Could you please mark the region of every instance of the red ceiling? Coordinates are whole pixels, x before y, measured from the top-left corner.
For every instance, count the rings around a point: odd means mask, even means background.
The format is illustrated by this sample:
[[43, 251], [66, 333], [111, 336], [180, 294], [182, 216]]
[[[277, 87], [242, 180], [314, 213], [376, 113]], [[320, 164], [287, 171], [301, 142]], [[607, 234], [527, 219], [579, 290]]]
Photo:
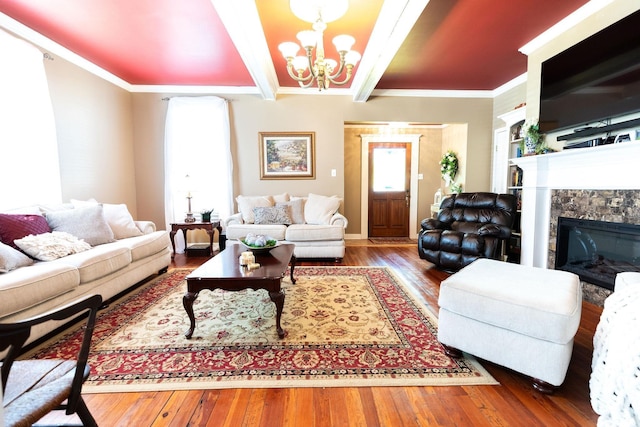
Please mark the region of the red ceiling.
[[[75, 0], [1, 0], [0, 12], [56, 42], [132, 85], [256, 86], [210, 0], [113, 0], [97, 1]], [[586, 4], [586, 0], [430, 0], [376, 86], [377, 89], [493, 90], [525, 72], [527, 59], [518, 49], [572, 12]], [[287, 75], [285, 62], [277, 48], [282, 41], [295, 41], [295, 34], [311, 25], [298, 19], [289, 11], [288, 0], [256, 0], [256, 5], [280, 87], [297, 86]], [[357, 40], [354, 49], [363, 53], [385, 0], [351, 0], [349, 10], [343, 18], [329, 24], [325, 36], [327, 56], [336, 56], [330, 41], [336, 33], [352, 34]]]

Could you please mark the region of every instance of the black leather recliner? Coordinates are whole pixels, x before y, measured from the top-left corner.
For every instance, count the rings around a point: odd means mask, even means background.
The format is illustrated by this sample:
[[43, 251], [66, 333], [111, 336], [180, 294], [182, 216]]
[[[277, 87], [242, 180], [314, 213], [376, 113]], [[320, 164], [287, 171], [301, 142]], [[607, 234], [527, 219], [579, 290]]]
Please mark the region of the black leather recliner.
[[502, 242], [510, 237], [515, 218], [517, 206], [517, 199], [513, 194], [479, 193], [454, 194], [445, 198], [441, 203], [437, 218], [427, 218], [422, 220], [418, 240], [418, 250], [420, 258], [424, 259], [434, 264], [441, 269], [449, 271], [457, 271], [479, 258], [499, 258]]

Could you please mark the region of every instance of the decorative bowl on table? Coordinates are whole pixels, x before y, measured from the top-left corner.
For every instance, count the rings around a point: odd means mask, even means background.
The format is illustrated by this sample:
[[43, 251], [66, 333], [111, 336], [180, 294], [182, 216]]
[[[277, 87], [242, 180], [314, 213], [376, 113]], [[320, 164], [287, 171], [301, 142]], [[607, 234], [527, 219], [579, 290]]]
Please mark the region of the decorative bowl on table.
[[250, 233], [243, 238], [239, 239], [240, 244], [248, 250], [254, 253], [266, 253], [279, 245], [278, 241], [268, 236], [259, 235], [255, 235]]

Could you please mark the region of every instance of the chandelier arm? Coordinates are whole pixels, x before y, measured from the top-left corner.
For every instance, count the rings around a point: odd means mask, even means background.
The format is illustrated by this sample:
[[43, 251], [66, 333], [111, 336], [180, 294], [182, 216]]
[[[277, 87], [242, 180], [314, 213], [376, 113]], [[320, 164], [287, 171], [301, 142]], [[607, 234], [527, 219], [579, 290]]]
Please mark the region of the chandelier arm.
[[299, 86], [302, 88], [306, 88], [304, 89], [311, 87], [312, 83], [313, 85], [314, 79], [309, 77], [311, 77], [312, 76], [308, 76], [307, 79], [307, 81], [305, 82], [298, 80]]
[[347, 71], [344, 80], [340, 81], [335, 80], [334, 78], [339, 76], [340, 72], [336, 75], [332, 76], [327, 76], [328, 80], [332, 83], [336, 85], [343, 85], [345, 84], [351, 79], [353, 67], [352, 65], [347, 65], [346, 67]]
[[297, 75], [296, 75], [293, 70], [293, 66], [291, 62], [287, 62], [287, 69], [289, 76], [299, 83], [304, 83], [313, 81], [313, 74], [311, 73], [305, 77], [304, 78], [301, 74]]
[[308, 66], [309, 68], [310, 74], [313, 78], [317, 78], [317, 73], [313, 70], [315, 69], [314, 64], [314, 62], [312, 56], [312, 48], [307, 46], [306, 50], [308, 62]]
[[332, 75], [327, 75], [327, 77], [331, 82], [335, 82], [334, 79], [338, 78], [342, 73], [345, 67], [345, 55], [341, 53], [340, 52], [340, 57], [339, 66], [338, 70]]

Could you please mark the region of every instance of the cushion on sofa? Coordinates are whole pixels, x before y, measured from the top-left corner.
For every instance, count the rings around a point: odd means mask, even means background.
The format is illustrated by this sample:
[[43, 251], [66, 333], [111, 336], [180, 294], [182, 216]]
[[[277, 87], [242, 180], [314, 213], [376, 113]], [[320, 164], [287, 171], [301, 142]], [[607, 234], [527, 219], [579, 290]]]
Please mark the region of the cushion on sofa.
[[238, 204], [238, 209], [242, 216], [244, 222], [250, 224], [254, 223], [254, 219], [255, 219], [253, 211], [254, 207], [269, 207], [274, 205], [274, 201], [272, 196], [245, 196], [239, 195], [236, 200]]
[[286, 229], [285, 239], [291, 242], [314, 241], [340, 241], [344, 239], [344, 228], [340, 225], [320, 225], [298, 224], [293, 224]]
[[17, 268], [27, 266], [33, 264], [33, 260], [27, 256], [23, 253], [7, 245], [0, 243], [0, 273], [6, 273]]
[[136, 225], [131, 214], [128, 210], [126, 204], [103, 204], [104, 215], [107, 222], [113, 232], [115, 239], [122, 239], [142, 235], [141, 230]]
[[276, 225], [266, 224], [262, 225], [250, 224], [235, 224], [227, 226], [226, 233], [227, 240], [231, 240], [243, 238], [250, 233], [257, 235], [263, 235], [271, 237], [276, 240], [284, 240], [287, 227], [286, 225]]
[[290, 195], [286, 192], [281, 194], [271, 196], [275, 204], [280, 203], [284, 203], [289, 201], [290, 199]]
[[77, 269], [69, 265], [46, 263], [37, 263], [29, 267], [16, 269], [9, 274], [0, 274], [0, 317], [15, 313], [35, 306], [43, 302], [56, 297], [77, 288], [79, 284], [79, 273]]
[[73, 254], [50, 262], [58, 264], [58, 263], [75, 267], [79, 272], [81, 285], [114, 273], [116, 271], [126, 267], [131, 263], [131, 251], [125, 246], [118, 245], [118, 241], [110, 244], [101, 245], [93, 248], [89, 251]]
[[54, 232], [26, 236], [21, 239], [15, 240], [16, 245], [24, 252], [33, 258], [42, 261], [51, 261], [68, 255], [85, 251], [91, 248], [89, 244], [66, 232], [52, 231]]
[[292, 198], [289, 202], [277, 203], [276, 206], [284, 206], [288, 208], [292, 224], [304, 224], [305, 222], [304, 211], [305, 199], [301, 198]]
[[121, 240], [117, 242], [117, 243], [130, 249], [131, 253], [132, 262], [148, 257], [170, 247], [171, 243], [169, 239], [169, 233], [165, 231], [156, 231], [151, 233]]
[[0, 241], [5, 244], [17, 249], [20, 249], [15, 245], [14, 240], [19, 239], [31, 234], [38, 234], [50, 232], [51, 230], [49, 225], [44, 217], [40, 215], [24, 214], [0, 214]]
[[[130, 212], [129, 212], [126, 204], [114, 204], [102, 203], [103, 209], [103, 214], [114, 235], [117, 240], [130, 237], [138, 236], [142, 234], [141, 230], [137, 227]], [[90, 199], [86, 201], [83, 201], [72, 199], [71, 202], [76, 208], [81, 207], [93, 206], [99, 204], [95, 199]]]
[[333, 196], [329, 197], [310, 193], [304, 207], [305, 222], [309, 224], [329, 224], [331, 219], [332, 215], [338, 211], [340, 204], [340, 198]]
[[46, 212], [46, 220], [53, 231], [64, 231], [84, 240], [92, 246], [94, 246], [114, 241], [114, 235], [104, 216], [103, 209], [103, 205], [96, 205], [58, 211]]
[[292, 220], [289, 214], [289, 210], [286, 206], [280, 205], [268, 207], [256, 207], [253, 209], [254, 215], [254, 224], [283, 224], [288, 225], [292, 223]]

